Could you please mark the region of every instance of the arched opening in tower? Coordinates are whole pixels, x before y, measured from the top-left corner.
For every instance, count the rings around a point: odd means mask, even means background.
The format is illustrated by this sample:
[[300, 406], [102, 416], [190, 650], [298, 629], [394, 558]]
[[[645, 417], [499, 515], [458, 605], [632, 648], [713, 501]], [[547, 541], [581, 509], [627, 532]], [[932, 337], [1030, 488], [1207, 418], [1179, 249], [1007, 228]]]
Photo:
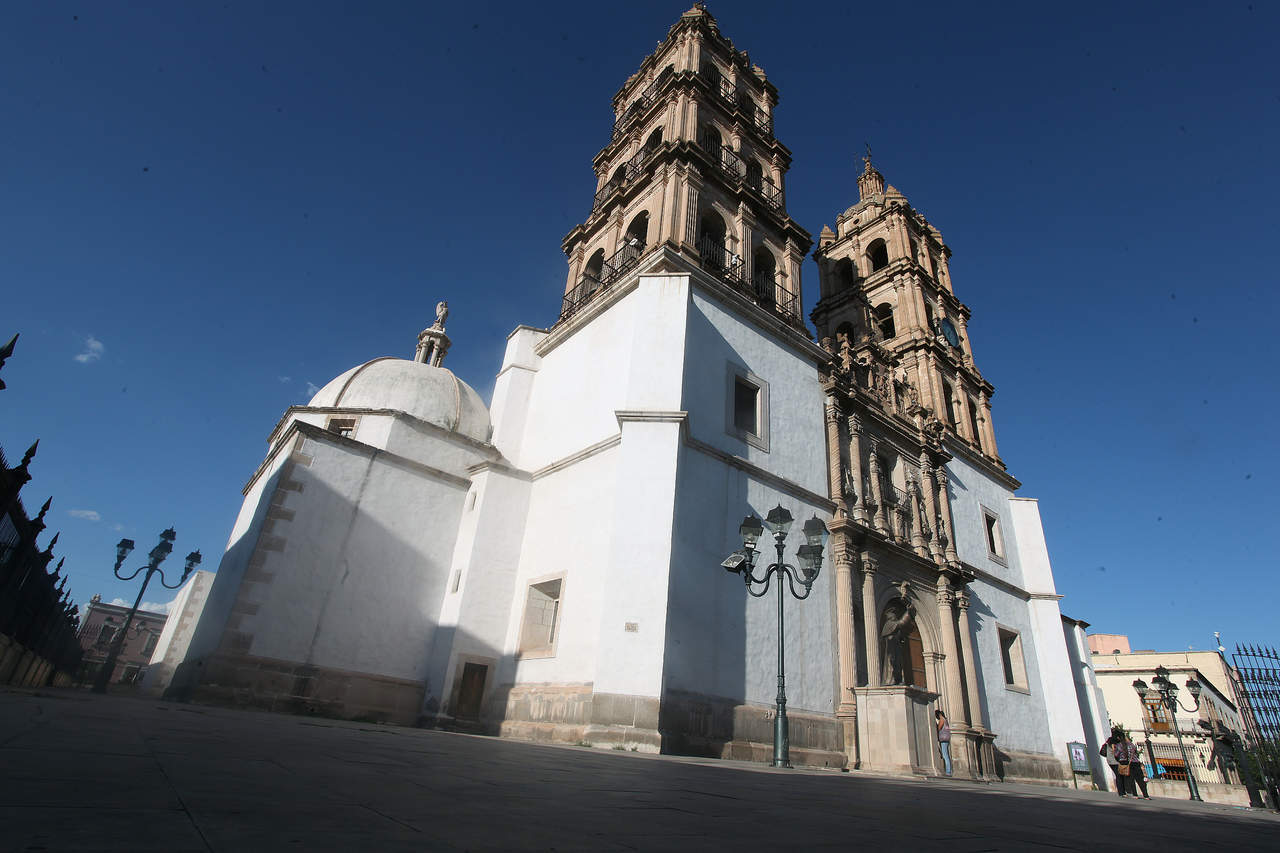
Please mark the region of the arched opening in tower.
[[894, 310], [892, 305], [886, 302], [876, 306], [874, 310], [875, 320], [882, 337], [886, 340], [893, 339], [896, 335], [896, 331], [894, 319]]
[[877, 239], [869, 245], [866, 253], [872, 272], [877, 271], [887, 266], [888, 262], [887, 246], [883, 239]]

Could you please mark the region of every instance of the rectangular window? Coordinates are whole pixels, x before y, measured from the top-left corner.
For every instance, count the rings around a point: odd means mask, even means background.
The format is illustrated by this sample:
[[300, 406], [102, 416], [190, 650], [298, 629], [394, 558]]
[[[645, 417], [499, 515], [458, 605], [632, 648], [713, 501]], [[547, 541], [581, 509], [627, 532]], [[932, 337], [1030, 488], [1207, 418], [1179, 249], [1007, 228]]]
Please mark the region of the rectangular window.
[[1023, 691], [1028, 691], [1024, 657], [1019, 632], [1001, 627], [998, 630], [1005, 684], [1007, 688]]
[[998, 515], [993, 511], [983, 507], [984, 525], [989, 552], [989, 557], [1003, 564], [1005, 557], [1005, 551], [1002, 533]]
[[758, 415], [759, 389], [740, 377], [735, 380], [734, 387], [734, 427], [750, 434], [758, 435]]
[[740, 367], [730, 364], [728, 368], [726, 390], [726, 432], [765, 452], [769, 451], [769, 404], [768, 385], [764, 380]]
[[1163, 732], [1168, 732], [1172, 731], [1171, 721], [1167, 710], [1161, 699], [1143, 699], [1144, 711], [1148, 726], [1152, 731]]
[[357, 425], [357, 419], [346, 417], [331, 417], [327, 423], [327, 430], [345, 438], [354, 438]]
[[946, 380], [942, 380], [942, 389], [946, 411], [946, 416], [948, 424], [955, 428], [957, 423], [954, 406], [954, 391], [951, 385]]
[[153, 654], [158, 643], [158, 639], [159, 635], [155, 633], [149, 633], [149, 634], [142, 650], [142, 654], [148, 656], [148, 657]]
[[522, 657], [548, 657], [553, 655], [558, 632], [558, 625], [563, 583], [563, 577], [529, 585], [527, 595], [519, 649]]
[[115, 626], [108, 624], [102, 624], [96, 643], [103, 645], [109, 644], [112, 640], [116, 630]]

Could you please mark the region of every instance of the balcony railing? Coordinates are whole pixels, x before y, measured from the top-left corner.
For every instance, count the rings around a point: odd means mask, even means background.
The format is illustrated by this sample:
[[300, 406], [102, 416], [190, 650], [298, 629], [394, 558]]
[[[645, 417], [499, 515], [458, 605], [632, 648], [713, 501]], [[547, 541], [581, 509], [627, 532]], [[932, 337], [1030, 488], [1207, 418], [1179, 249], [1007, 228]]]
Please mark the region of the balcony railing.
[[742, 258], [734, 252], [728, 250], [724, 242], [713, 237], [704, 235], [697, 241], [697, 247], [704, 269], [720, 278], [733, 283], [742, 283]]
[[745, 162], [741, 156], [712, 136], [704, 136], [699, 142], [699, 146], [712, 160], [724, 175], [733, 183], [741, 181], [761, 197], [770, 208], [780, 211], [783, 207], [783, 198], [782, 193], [772, 180], [761, 175], [749, 174]]
[[607, 202], [620, 188], [620, 184], [615, 181], [609, 181], [595, 194], [593, 204], [593, 211], [597, 209]]
[[616, 141], [626, 133], [631, 124], [633, 119], [645, 113], [652, 104], [656, 102], [667, 81], [674, 74], [673, 66], [668, 66], [627, 108], [622, 115], [615, 123], [612, 135], [612, 141]]
[[599, 293], [605, 290], [638, 264], [646, 246], [633, 238], [633, 242], [626, 243], [605, 261], [598, 272], [589, 271], [584, 273], [577, 286], [563, 297], [561, 319], [567, 319], [587, 304]]

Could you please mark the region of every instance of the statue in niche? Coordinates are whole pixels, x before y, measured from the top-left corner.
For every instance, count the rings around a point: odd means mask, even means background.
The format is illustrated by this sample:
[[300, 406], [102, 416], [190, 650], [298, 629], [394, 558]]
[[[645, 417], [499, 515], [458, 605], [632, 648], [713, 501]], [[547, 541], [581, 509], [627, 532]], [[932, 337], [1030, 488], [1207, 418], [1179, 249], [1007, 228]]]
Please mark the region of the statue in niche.
[[897, 585], [899, 596], [889, 602], [885, 611], [880, 632], [882, 655], [882, 676], [886, 685], [899, 685], [909, 683], [910, 651], [908, 645], [909, 638], [915, 628], [916, 610], [910, 599], [909, 582], [903, 581]]

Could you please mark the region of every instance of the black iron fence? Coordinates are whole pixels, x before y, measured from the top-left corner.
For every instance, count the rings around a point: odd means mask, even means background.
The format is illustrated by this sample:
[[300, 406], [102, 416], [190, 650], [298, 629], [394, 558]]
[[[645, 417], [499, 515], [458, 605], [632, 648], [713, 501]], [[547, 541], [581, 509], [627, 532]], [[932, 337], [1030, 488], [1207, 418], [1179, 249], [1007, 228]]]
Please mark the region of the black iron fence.
[[588, 271], [583, 274], [578, 284], [564, 296], [562, 303], [561, 320], [566, 319], [576, 313], [598, 294], [609, 287], [637, 265], [644, 253], [646, 245], [633, 238], [616, 251], [609, 259], [605, 260], [599, 271]]

